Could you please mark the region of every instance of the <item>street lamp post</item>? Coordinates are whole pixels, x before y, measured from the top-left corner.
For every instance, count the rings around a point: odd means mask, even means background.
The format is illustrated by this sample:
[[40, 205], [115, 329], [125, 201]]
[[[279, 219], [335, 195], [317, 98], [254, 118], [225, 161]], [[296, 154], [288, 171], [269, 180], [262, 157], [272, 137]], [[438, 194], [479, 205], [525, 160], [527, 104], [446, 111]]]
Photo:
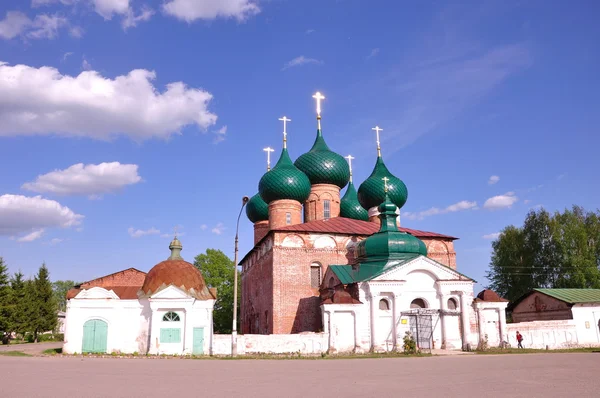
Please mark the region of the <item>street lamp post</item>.
[[232, 356], [237, 356], [237, 306], [238, 284], [238, 237], [239, 223], [242, 212], [244, 207], [247, 203], [249, 201], [249, 197], [245, 196], [242, 199], [242, 205], [237, 219], [236, 228], [234, 251], [234, 293], [233, 314], [232, 337]]

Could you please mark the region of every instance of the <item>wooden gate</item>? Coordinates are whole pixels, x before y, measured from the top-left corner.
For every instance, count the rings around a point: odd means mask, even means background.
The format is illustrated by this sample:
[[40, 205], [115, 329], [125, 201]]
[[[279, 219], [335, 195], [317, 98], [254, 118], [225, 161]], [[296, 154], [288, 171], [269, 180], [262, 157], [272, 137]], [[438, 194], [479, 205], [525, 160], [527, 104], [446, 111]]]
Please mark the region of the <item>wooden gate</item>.
[[98, 319], [94, 319], [86, 322], [83, 327], [83, 337], [82, 352], [87, 353], [87, 352], [96, 353], [106, 353], [107, 349], [107, 336], [108, 326], [106, 322]]

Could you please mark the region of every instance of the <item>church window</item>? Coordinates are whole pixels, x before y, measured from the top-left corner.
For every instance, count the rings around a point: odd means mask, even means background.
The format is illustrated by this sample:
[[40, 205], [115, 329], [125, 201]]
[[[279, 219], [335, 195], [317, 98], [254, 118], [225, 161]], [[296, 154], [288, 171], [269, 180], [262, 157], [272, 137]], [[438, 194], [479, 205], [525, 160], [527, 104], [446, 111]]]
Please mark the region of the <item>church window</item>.
[[326, 220], [330, 218], [330, 200], [324, 200], [324, 219]]
[[313, 288], [319, 288], [321, 283], [321, 265], [318, 263], [312, 263], [310, 268], [311, 286]]
[[386, 310], [386, 311], [390, 309], [390, 308], [388, 300], [384, 299], [381, 299], [379, 302], [379, 309], [382, 310]]
[[411, 302], [410, 308], [414, 309], [418, 309], [420, 308], [424, 309], [428, 307], [427, 306], [424, 300], [420, 298], [416, 299]]
[[457, 299], [451, 298], [449, 300], [448, 298], [447, 306], [449, 310], [455, 310], [458, 308], [458, 304], [456, 300]]
[[291, 213], [287, 212], [286, 215], [286, 224], [289, 225], [291, 224]]
[[170, 311], [172, 312], [168, 312], [164, 315], [162, 320], [165, 322], [178, 322], [180, 321], [180, 317], [177, 313]]

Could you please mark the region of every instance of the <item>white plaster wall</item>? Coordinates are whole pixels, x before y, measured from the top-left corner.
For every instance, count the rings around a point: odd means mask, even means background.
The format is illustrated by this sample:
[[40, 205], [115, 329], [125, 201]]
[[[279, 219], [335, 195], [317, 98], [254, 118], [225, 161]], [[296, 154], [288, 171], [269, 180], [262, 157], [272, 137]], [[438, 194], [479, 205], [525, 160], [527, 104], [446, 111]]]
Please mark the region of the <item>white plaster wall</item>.
[[[302, 333], [300, 334], [255, 335], [237, 335], [237, 343], [238, 355], [265, 354], [290, 354], [315, 355], [327, 352], [328, 348], [329, 333]], [[232, 339], [231, 335], [215, 334], [213, 337], [213, 355], [231, 355], [231, 347]]]
[[557, 320], [555, 321], [540, 321], [513, 323], [507, 324], [508, 341], [513, 348], [517, 348], [516, 332], [518, 331], [524, 336], [523, 344], [524, 348], [545, 349], [547, 345], [549, 349], [555, 349], [577, 347], [581, 345], [578, 339], [576, 325], [573, 320]]
[[600, 315], [600, 305], [594, 304], [577, 304], [572, 307], [573, 320], [576, 326], [578, 338], [580, 344], [600, 344], [600, 331], [599, 327]]
[[99, 299], [70, 299], [67, 305], [67, 314], [65, 320], [65, 341], [63, 345], [63, 353], [82, 353], [83, 333], [83, 324], [92, 319], [100, 319], [108, 323], [107, 342], [107, 352], [137, 353], [145, 353], [147, 342], [144, 338], [144, 332], [147, 333], [150, 314], [148, 306], [138, 300], [124, 300], [103, 298]]

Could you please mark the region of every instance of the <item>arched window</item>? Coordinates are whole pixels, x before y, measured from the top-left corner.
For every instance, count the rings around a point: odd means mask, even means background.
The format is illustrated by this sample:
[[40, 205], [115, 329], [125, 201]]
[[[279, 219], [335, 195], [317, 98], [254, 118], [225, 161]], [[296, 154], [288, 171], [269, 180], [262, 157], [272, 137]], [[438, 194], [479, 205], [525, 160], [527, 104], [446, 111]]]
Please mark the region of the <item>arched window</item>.
[[319, 288], [321, 283], [321, 266], [319, 263], [315, 262], [313, 264], [312, 262], [310, 269], [311, 287], [314, 288]]
[[335, 287], [334, 284], [335, 284], [335, 280], [334, 277], [330, 277], [329, 280], [329, 288], [331, 288]]
[[455, 310], [458, 308], [458, 304], [456, 300], [457, 299], [451, 298], [447, 300], [447, 306], [449, 310]]
[[286, 215], [286, 225], [290, 225], [291, 223], [291, 213], [287, 212]]
[[180, 321], [180, 317], [177, 313], [170, 311], [172, 312], [168, 312], [164, 315], [162, 320], [165, 322], [178, 322]]
[[419, 298], [412, 301], [410, 307], [411, 308], [419, 309], [420, 308], [424, 309], [428, 307], [427, 306], [424, 300], [420, 298]]
[[330, 200], [325, 200], [323, 201], [324, 207], [324, 218], [325, 220], [329, 219], [331, 214], [330, 209]]
[[386, 311], [390, 309], [390, 308], [388, 300], [384, 299], [381, 299], [379, 302], [379, 309], [382, 310], [386, 310]]

